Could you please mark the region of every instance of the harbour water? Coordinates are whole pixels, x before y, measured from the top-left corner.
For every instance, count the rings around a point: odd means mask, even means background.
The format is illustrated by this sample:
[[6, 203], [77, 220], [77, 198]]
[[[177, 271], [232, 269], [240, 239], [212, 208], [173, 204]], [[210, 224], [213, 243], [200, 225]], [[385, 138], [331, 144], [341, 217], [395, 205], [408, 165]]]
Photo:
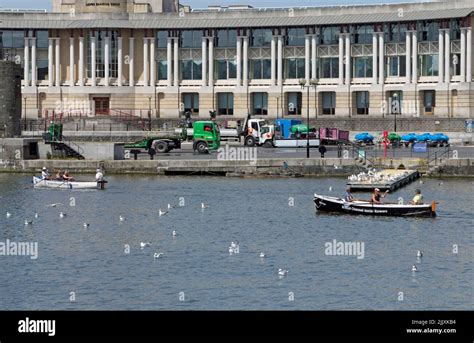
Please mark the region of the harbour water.
[[[132, 176], [110, 176], [107, 191], [33, 190], [30, 176], [0, 174], [0, 242], [38, 242], [38, 258], [0, 255], [0, 310], [13, 310], [260, 310], [468, 310], [474, 307], [473, 233], [473, 183], [471, 179], [425, 180], [421, 186], [418, 181], [390, 196], [390, 202], [402, 197], [408, 201], [416, 188], [421, 188], [427, 201], [440, 201], [437, 218], [393, 218], [316, 214], [312, 200], [315, 193], [340, 196], [344, 193], [345, 179], [250, 179]], [[341, 242], [363, 243], [364, 256], [327, 256], [326, 243]], [[171, 205], [184, 205], [173, 209], [161, 218], [157, 211]], [[229, 244], [239, 241], [239, 254], [229, 254]], [[279, 278], [278, 268], [289, 270], [287, 277]], [[150, 242], [151, 246], [141, 249], [140, 242]], [[423, 257], [417, 260], [417, 250], [423, 251]], [[62, 203], [54, 208], [46, 205], [54, 203]], [[163, 253], [162, 258], [154, 258], [155, 253]], [[209, 208], [202, 209], [201, 203], [209, 204]], [[33, 221], [32, 225], [24, 225], [25, 220]], [[418, 272], [411, 271], [413, 265], [417, 266]], [[267, 257], [259, 258], [260, 251]]]

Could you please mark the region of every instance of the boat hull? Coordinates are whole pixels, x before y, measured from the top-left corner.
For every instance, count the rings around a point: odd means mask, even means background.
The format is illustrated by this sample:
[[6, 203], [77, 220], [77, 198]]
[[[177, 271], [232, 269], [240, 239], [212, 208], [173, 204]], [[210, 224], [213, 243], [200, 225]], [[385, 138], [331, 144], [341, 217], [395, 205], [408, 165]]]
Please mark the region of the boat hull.
[[71, 181], [73, 182], [66, 181], [46, 180], [37, 177], [33, 177], [34, 188], [57, 189], [101, 189], [101, 183], [96, 181], [90, 182], [85, 182]]
[[375, 204], [368, 202], [357, 201], [355, 202], [347, 202], [342, 199], [317, 195], [316, 194], [314, 200], [316, 211], [331, 213], [342, 213], [356, 215], [385, 216], [416, 217], [435, 217], [436, 215], [435, 206], [430, 204], [422, 205], [409, 205], [387, 204]]

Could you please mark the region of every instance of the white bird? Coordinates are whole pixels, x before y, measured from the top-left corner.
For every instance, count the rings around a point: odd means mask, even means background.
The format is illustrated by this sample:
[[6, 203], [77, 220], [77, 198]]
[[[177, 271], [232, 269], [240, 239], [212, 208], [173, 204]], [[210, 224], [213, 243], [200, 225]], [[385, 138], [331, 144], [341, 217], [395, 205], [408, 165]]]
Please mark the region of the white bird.
[[167, 212], [169, 211], [162, 211], [160, 208], [159, 210], [159, 217], [163, 216], [169, 213]]
[[423, 184], [423, 180], [420, 180], [420, 184]]
[[173, 230], [172, 235], [174, 237], [178, 236], [177, 235], [177, 231], [175, 230]]
[[413, 264], [412, 268], [412, 272], [417, 272], [418, 270], [415, 264], [414, 266]]
[[442, 186], [443, 184], [443, 182], [441, 182], [440, 181], [439, 186]]
[[155, 253], [154, 255], [154, 259], [158, 259], [163, 257], [164, 254], [162, 253]]
[[39, 214], [37, 213], [36, 212], [34, 216], [36, 220], [37, 219], [39, 218]]
[[85, 228], [87, 228], [91, 225], [88, 223], [84, 223], [83, 226]]
[[202, 209], [206, 209], [209, 208], [209, 205], [205, 204], [206, 203], [201, 203], [201, 207]]
[[120, 215], [119, 218], [120, 221], [122, 222], [126, 220], [126, 218]]
[[419, 258], [423, 257], [423, 255], [422, 251], [418, 250], [417, 253], [417, 257]]
[[266, 258], [266, 256], [264, 252], [260, 252], [260, 253], [259, 257], [262, 258]]
[[334, 164], [334, 169], [339, 170], [337, 169], [341, 169], [341, 167]]
[[24, 226], [31, 225], [33, 222], [29, 220], [25, 220], [24, 224], [26, 225]]
[[236, 242], [231, 242], [231, 247], [233, 248], [237, 248], [239, 246], [239, 242], [238, 241]]
[[169, 210], [174, 208], [177, 207], [168, 203], [167, 207], [168, 209]]
[[141, 249], [145, 249], [143, 248], [147, 247], [151, 246], [151, 243], [149, 242], [141, 242], [140, 245]]
[[288, 273], [288, 270], [283, 269], [279, 268], [278, 273], [279, 277], [286, 277]]
[[66, 214], [62, 212], [60, 212], [60, 218], [62, 218], [66, 217]]
[[235, 251], [233, 250], [235, 249], [230, 246], [228, 249], [230, 255], [231, 253], [231, 255], [234, 254]]
[[329, 192], [332, 192], [332, 186], [329, 187]]
[[10, 218], [11, 217], [11, 213], [9, 212], [7, 212], [6, 215], [7, 218]]
[[47, 207], [56, 207], [60, 205], [62, 205], [62, 203], [55, 203], [47, 205]]

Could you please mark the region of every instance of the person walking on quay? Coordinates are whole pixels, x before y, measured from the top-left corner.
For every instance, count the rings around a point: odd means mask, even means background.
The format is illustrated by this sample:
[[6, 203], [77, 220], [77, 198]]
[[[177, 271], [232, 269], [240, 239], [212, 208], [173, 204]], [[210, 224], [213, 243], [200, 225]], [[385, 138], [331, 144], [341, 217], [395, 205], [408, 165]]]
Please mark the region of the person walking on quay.
[[324, 158], [325, 156], [325, 154], [327, 150], [325, 146], [324, 145], [320, 145], [318, 151], [319, 149], [320, 155], [321, 153], [321, 158]]

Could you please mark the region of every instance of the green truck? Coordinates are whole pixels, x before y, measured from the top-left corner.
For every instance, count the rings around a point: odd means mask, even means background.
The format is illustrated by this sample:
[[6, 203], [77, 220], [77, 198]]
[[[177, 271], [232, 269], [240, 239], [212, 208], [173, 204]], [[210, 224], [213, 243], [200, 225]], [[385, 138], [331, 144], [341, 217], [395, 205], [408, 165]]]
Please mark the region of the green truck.
[[[152, 156], [158, 153], [167, 153], [176, 149], [181, 149], [182, 142], [186, 141], [187, 135], [186, 128], [183, 128], [181, 135], [171, 136], [157, 136], [147, 137], [137, 142], [125, 145], [124, 149], [130, 150], [130, 153], [136, 155], [145, 151]], [[194, 123], [193, 129], [193, 150], [202, 154], [210, 151], [219, 149], [220, 145], [220, 131], [218, 125], [212, 121], [198, 121]]]

